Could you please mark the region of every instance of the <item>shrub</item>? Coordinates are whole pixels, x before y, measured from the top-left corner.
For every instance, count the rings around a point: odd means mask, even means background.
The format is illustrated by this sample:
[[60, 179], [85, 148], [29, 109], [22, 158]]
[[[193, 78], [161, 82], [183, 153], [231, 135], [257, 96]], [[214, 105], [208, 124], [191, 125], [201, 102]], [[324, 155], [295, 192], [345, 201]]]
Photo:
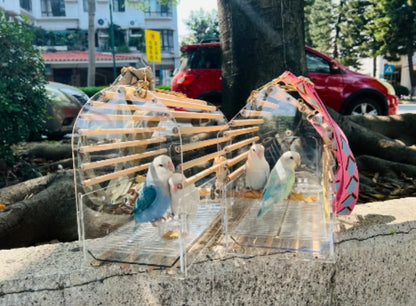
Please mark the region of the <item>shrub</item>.
[[403, 96], [408, 96], [410, 93], [409, 89], [407, 87], [400, 85], [393, 85], [393, 86], [395, 90], [396, 95], [400, 97], [400, 96], [405, 95]]
[[82, 90], [85, 93], [90, 97], [91, 97], [98, 92], [103, 89], [109, 86], [91, 86], [89, 87], [82, 87], [78, 89]]
[[156, 87], [156, 88], [164, 90], [166, 90], [170, 91], [171, 89], [171, 87], [166, 85], [159, 85], [157, 86]]
[[14, 22], [10, 20], [8, 15], [0, 11], [0, 56], [2, 64], [0, 70], [0, 154], [7, 159], [12, 159], [12, 153], [11, 146], [21, 141], [27, 140], [31, 135], [39, 133], [43, 128], [46, 120], [46, 112], [49, 101], [44, 86], [46, 84], [45, 69], [41, 54], [32, 46], [33, 34], [27, 31], [23, 23]]

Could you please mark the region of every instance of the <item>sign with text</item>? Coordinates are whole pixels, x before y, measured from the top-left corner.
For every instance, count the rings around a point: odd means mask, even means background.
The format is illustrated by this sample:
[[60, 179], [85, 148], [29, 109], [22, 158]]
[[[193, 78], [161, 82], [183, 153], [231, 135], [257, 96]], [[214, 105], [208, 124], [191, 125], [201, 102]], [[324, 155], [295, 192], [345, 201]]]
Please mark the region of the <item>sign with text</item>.
[[151, 30], [145, 30], [146, 50], [147, 61], [152, 62], [161, 62], [161, 51], [160, 36], [160, 32]]

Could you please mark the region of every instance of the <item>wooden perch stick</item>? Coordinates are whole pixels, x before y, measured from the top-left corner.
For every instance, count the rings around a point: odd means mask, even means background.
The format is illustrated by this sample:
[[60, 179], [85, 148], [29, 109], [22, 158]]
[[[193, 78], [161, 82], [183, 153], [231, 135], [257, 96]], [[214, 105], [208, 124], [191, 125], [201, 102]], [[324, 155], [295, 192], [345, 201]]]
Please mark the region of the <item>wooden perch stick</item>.
[[178, 170], [180, 171], [184, 171], [200, 164], [214, 159], [220, 155], [226, 154], [225, 153], [225, 151], [221, 150], [223, 151], [216, 152], [202, 156], [202, 157], [194, 159], [178, 165]]
[[240, 135], [247, 134], [253, 132], [255, 132], [259, 130], [259, 128], [260, 127], [256, 126], [254, 127], [239, 129], [232, 130], [226, 131], [224, 133], [225, 136], [234, 137]]
[[233, 144], [229, 145], [224, 148], [224, 150], [228, 153], [232, 151], [242, 147], [246, 145], [250, 144], [259, 140], [260, 138], [259, 136], [255, 136]]
[[227, 125], [217, 125], [215, 126], [208, 126], [188, 127], [181, 127], [183, 126], [175, 127], [173, 130], [174, 133], [179, 133], [183, 135], [188, 134], [192, 134], [210, 132], [221, 131], [229, 128], [229, 126]]
[[244, 165], [240, 167], [233, 172], [228, 175], [226, 179], [226, 182], [230, 182], [237, 178], [237, 177], [245, 171], [245, 165]]
[[220, 163], [219, 163], [212, 166], [190, 177], [185, 180], [184, 187], [186, 187], [198, 181], [212, 173], [219, 169], [220, 167], [224, 167], [225, 165], [225, 161]]
[[259, 111], [243, 109], [241, 112], [240, 112], [243, 117], [256, 117], [269, 116], [273, 113], [266, 111]]
[[150, 166], [150, 162], [142, 165], [129, 168], [103, 175], [99, 176], [89, 179], [83, 181], [82, 184], [86, 187], [93, 185], [98, 184], [102, 182], [111, 180], [115, 178], [142, 171], [146, 169]]
[[197, 149], [224, 142], [228, 141], [231, 139], [228, 137], [218, 137], [220, 138], [215, 138], [197, 142], [185, 144], [180, 147], [179, 145], [175, 147], [175, 151], [179, 153], [182, 149], [182, 152], [185, 152], [191, 150]]
[[240, 119], [238, 120], [234, 120], [230, 122], [229, 121], [229, 125], [234, 127], [237, 126], [257, 125], [265, 124], [263, 119]]
[[252, 105], [257, 107], [261, 107], [277, 109], [280, 107], [278, 104], [272, 103], [265, 100], [262, 100], [258, 103], [256, 103], [252, 102]]
[[142, 159], [145, 158], [152, 156], [163, 154], [167, 152], [167, 149], [158, 149], [160, 150], [149, 151], [139, 154], [135, 154], [127, 156], [120, 157], [107, 159], [94, 162], [85, 163], [81, 165], [82, 170], [87, 170], [94, 169], [106, 166], [129, 161]]
[[165, 142], [167, 139], [164, 137], [160, 138], [153, 138], [141, 140], [130, 141], [105, 144], [97, 145], [93, 145], [80, 147], [79, 152], [82, 153], [94, 152], [99, 151], [115, 149], [119, 149], [128, 147], [132, 147], [151, 144], [156, 143]]
[[231, 159], [227, 160], [226, 165], [229, 168], [241, 161], [247, 158], [249, 151], [248, 149], [247, 151]]
[[90, 121], [105, 121], [103, 120], [109, 121], [114, 120], [127, 121], [131, 120], [132, 121], [166, 121], [168, 117], [164, 116], [159, 116], [137, 115], [130, 115], [102, 114], [104, 113], [90, 112], [92, 113], [87, 113], [79, 115], [81, 119], [84, 119]]
[[224, 118], [223, 114], [219, 113], [203, 113], [195, 112], [177, 111], [171, 111], [171, 113], [175, 118], [186, 119], [220, 119]]
[[[108, 95], [106, 92], [106, 98], [113, 100], [115, 99], [126, 100], [132, 101], [138, 103], [148, 102], [159, 101], [166, 106], [171, 107], [179, 107], [209, 111], [216, 111], [217, 107], [213, 105], [209, 105], [204, 101], [206, 103], [201, 103], [201, 100], [183, 99], [178, 99], [178, 97], [166, 94], [157, 93], [153, 95], [147, 95], [147, 97], [134, 96], [126, 97], [121, 96], [117, 97], [116, 93], [109, 92]], [[138, 105], [126, 104], [121, 104], [109, 103], [93, 101], [91, 104], [94, 107], [100, 107], [112, 109], [136, 109]]]
[[152, 133], [158, 131], [164, 131], [167, 129], [163, 127], [154, 127], [152, 128], [122, 128], [98, 129], [100, 128], [94, 129], [79, 129], [77, 133], [81, 136], [100, 135], [109, 135], [128, 134], [133, 134], [148, 133], [148, 132]]
[[208, 105], [208, 103], [207, 102], [203, 100], [187, 98], [187, 97], [177, 93], [169, 94], [170, 93], [165, 93], [158, 91], [156, 91], [152, 93], [157, 97], [161, 99], [165, 98], [168, 99], [179, 100], [190, 103], [202, 105]]

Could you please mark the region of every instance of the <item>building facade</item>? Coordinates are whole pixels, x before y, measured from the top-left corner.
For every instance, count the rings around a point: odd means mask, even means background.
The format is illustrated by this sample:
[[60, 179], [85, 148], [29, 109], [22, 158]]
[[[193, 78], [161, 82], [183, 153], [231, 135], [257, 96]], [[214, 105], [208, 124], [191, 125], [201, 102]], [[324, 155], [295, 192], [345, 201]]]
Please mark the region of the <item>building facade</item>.
[[[154, 70], [157, 84], [164, 84], [169, 85], [174, 69], [179, 66], [180, 57], [179, 52], [177, 10], [175, 6], [161, 5], [155, 0], [136, 1], [132, 0], [95, 0], [95, 21], [96, 51], [106, 53], [114, 52], [135, 54], [146, 61], [146, 50], [144, 33], [146, 29], [155, 30], [160, 33], [161, 51], [161, 62], [147, 62]], [[86, 40], [88, 33], [88, 0], [0, 0], [0, 8], [15, 17], [26, 16], [31, 24], [52, 32], [61, 37], [60, 41], [66, 41], [76, 35]], [[66, 46], [47, 46], [48, 51], [68, 50]], [[54, 74], [57, 67], [45, 60], [48, 72]], [[118, 71], [126, 63], [115, 63]], [[74, 63], [74, 69], [80, 74], [80, 68]], [[86, 78], [75, 78], [73, 76], [69, 78], [82, 80]], [[84, 86], [87, 84], [72, 84], [79, 86]], [[86, 47], [77, 46], [85, 51]], [[49, 79], [54, 79], [53, 75], [49, 75]]]

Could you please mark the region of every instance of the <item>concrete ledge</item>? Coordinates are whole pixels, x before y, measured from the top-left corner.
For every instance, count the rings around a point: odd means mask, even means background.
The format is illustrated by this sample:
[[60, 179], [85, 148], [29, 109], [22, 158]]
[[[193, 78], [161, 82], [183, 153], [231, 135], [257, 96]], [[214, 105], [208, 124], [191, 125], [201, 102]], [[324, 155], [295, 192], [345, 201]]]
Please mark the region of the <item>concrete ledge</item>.
[[90, 266], [80, 269], [80, 256], [77, 243], [60, 243], [27, 248], [0, 251], [0, 305], [7, 305], [171, 305], [358, 305], [416, 305], [416, 197], [396, 200], [358, 205], [351, 216], [339, 218], [336, 233], [336, 263], [332, 264], [313, 261], [307, 262], [282, 258], [278, 255], [259, 256], [242, 258], [228, 257], [217, 259], [204, 255], [192, 266], [188, 278], [182, 279], [169, 277], [162, 271], [144, 272], [136, 266], [108, 265], [97, 267]]

